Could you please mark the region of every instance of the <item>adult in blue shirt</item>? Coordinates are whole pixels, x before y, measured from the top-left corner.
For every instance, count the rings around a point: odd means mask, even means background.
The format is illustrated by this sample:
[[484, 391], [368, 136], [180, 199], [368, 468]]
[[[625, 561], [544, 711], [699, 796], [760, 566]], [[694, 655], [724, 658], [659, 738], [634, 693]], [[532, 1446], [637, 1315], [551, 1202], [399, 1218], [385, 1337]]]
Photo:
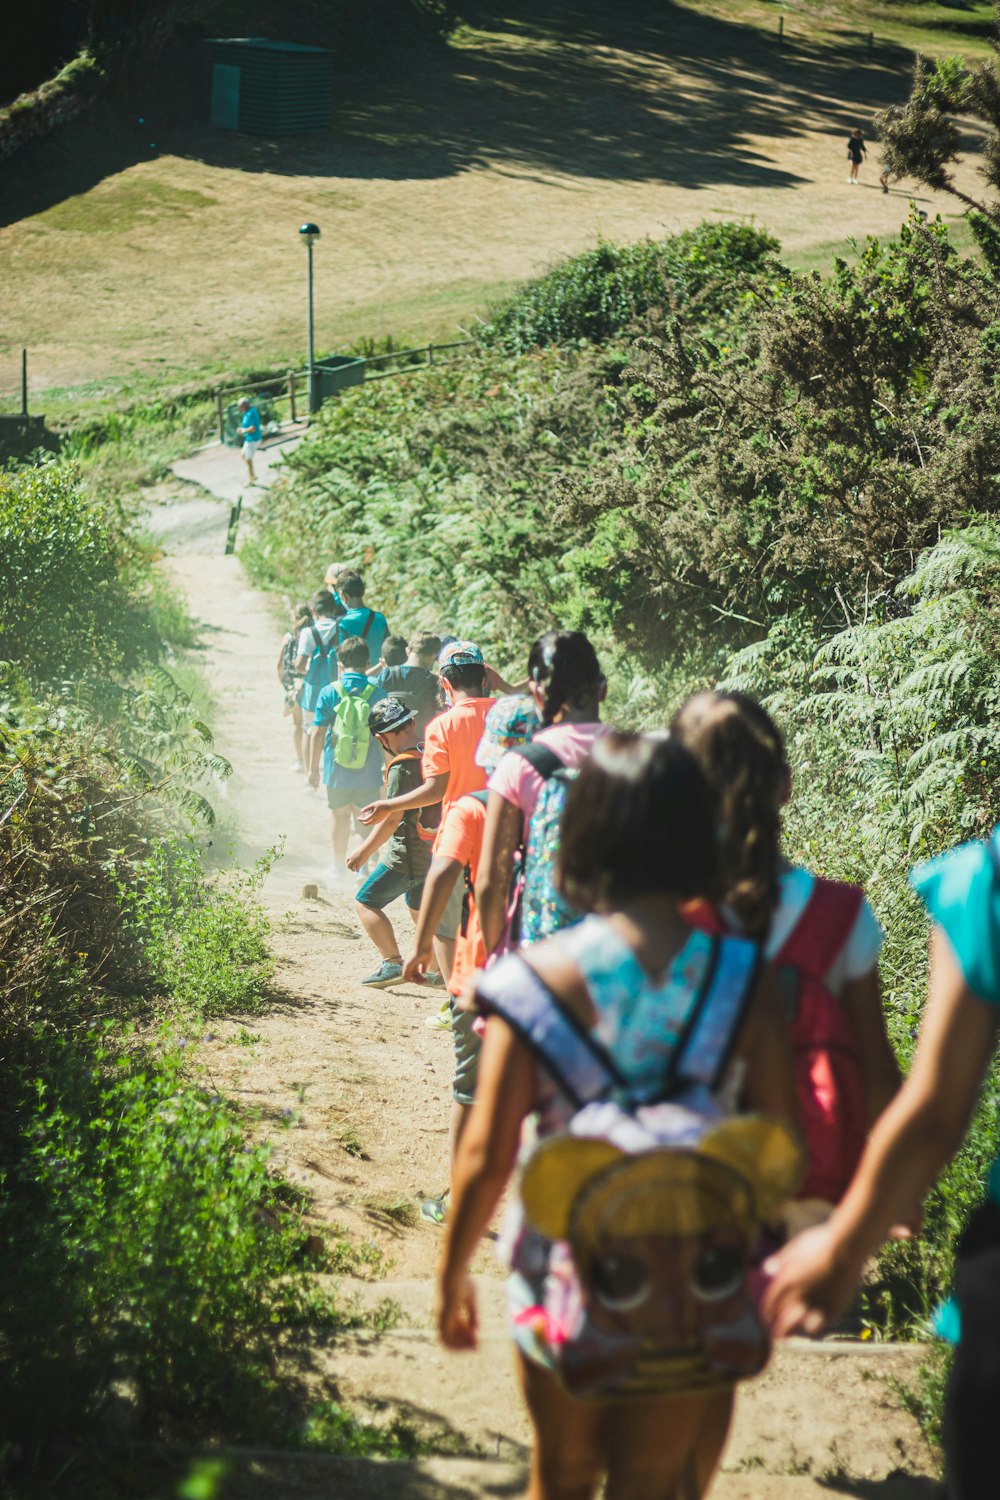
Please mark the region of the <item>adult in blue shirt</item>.
[[249, 484], [256, 484], [253, 458], [263, 438], [262, 424], [259, 412], [250, 402], [245, 396], [237, 403], [240, 414], [240, 432], [242, 436], [242, 455], [247, 467]]
[[320, 762], [322, 756], [322, 779], [325, 784], [332, 822], [333, 868], [335, 877], [348, 875], [346, 862], [352, 823], [359, 810], [382, 794], [383, 757], [378, 741], [365, 726], [367, 752], [363, 765], [357, 768], [339, 764], [335, 752], [334, 738], [337, 727], [337, 708], [346, 696], [363, 699], [363, 720], [367, 726], [367, 713], [371, 705], [387, 696], [383, 689], [366, 675], [367, 647], [359, 637], [350, 637], [339, 647], [340, 677], [321, 691], [315, 706], [309, 750], [309, 785], [318, 787], [320, 780]]
[[375, 666], [379, 661], [383, 642], [389, 633], [389, 627], [383, 614], [368, 607], [364, 602], [365, 584], [361, 576], [353, 572], [344, 572], [339, 575], [337, 582], [340, 597], [346, 611], [340, 622], [340, 638], [343, 642], [349, 637], [359, 637], [365, 641], [368, 652], [368, 667]]

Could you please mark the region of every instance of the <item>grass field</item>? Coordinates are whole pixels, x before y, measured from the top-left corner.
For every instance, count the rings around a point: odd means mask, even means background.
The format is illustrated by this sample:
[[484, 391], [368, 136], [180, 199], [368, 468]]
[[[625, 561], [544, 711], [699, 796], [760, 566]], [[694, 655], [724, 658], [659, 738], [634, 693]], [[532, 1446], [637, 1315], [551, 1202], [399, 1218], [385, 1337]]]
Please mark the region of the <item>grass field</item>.
[[[295, 230], [307, 217], [320, 223], [316, 292], [318, 342], [323, 350], [347, 347], [361, 335], [436, 338], [457, 332], [511, 285], [599, 239], [659, 235], [711, 217], [753, 219], [777, 233], [793, 263], [820, 267], [853, 236], [894, 234], [909, 207], [908, 185], [882, 195], [874, 145], [859, 188], [847, 187], [845, 137], [856, 122], [868, 129], [875, 109], [906, 96], [913, 49], [983, 52], [991, 8], [957, 12], [936, 4], [864, 6], [855, 0], [825, 7], [714, 0], [701, 5], [512, 0], [509, 19], [464, 27], [451, 44], [392, 77], [340, 79], [331, 131], [275, 143], [210, 130], [195, 117], [204, 102], [188, 87], [171, 108], [163, 89], [142, 118], [101, 109], [9, 163], [0, 211], [0, 401], [13, 404], [21, 345], [30, 350], [34, 404], [59, 417], [231, 372], [303, 360], [305, 263]], [[952, 201], [919, 191], [920, 207], [958, 219]], [[961, 173], [965, 186], [975, 185], [973, 134]]]

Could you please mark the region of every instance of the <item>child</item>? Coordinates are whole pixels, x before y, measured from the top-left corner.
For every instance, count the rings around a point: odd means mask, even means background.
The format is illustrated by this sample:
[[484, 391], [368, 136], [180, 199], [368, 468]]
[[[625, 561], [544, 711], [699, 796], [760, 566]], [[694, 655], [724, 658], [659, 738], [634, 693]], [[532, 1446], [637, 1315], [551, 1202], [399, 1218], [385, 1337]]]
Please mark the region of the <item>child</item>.
[[342, 643], [337, 652], [341, 678], [321, 690], [315, 706], [313, 727], [310, 741], [309, 786], [318, 787], [322, 755], [322, 775], [332, 819], [333, 879], [347, 875], [347, 851], [353, 818], [379, 788], [382, 760], [379, 744], [367, 727], [370, 708], [386, 696], [381, 688], [367, 679], [368, 650], [365, 642], [353, 636]]
[[[829, 1221], [795, 1238], [763, 1268], [774, 1276], [764, 1302], [777, 1334], [818, 1333], [849, 1304], [867, 1261], [889, 1235], [891, 1225], [908, 1217], [962, 1142], [997, 1041], [1000, 1000], [1000, 848], [996, 829], [988, 843], [969, 843], [919, 867], [911, 878], [933, 921], [929, 993], [911, 1070], [895, 1099], [877, 1123], [848, 1192]], [[988, 1178], [987, 1197], [974, 1214], [959, 1245], [953, 1301], [942, 1310], [942, 1334], [958, 1344], [946, 1396], [943, 1430], [948, 1500], [975, 1500], [996, 1493], [996, 1432], [1000, 1392], [1000, 1164], [995, 1162]]]
[[487, 952], [495, 951], [506, 929], [508, 898], [516, 853], [526, 842], [529, 822], [546, 779], [560, 766], [578, 767], [590, 752], [596, 737], [607, 729], [598, 720], [608, 687], [592, 644], [583, 633], [572, 631], [549, 631], [533, 643], [528, 659], [528, 687], [543, 725], [534, 738], [529, 754], [517, 752], [503, 758], [490, 780], [479, 899], [480, 918]]
[[[452, 1163], [475, 1088], [479, 1044], [472, 1013], [456, 1010], [455, 1001], [487, 956], [481, 935], [476, 899], [480, 852], [486, 816], [485, 792], [478, 791], [453, 800], [441, 826], [417, 921], [414, 953], [405, 966], [405, 977], [410, 981], [423, 979], [431, 962], [434, 937], [456, 891], [462, 903], [453, 967], [448, 983], [455, 1054], [455, 1068], [450, 1139]], [[517, 696], [498, 699], [488, 712], [474, 759], [487, 775], [493, 773], [506, 751], [529, 742], [540, 720], [531, 699]], [[440, 1224], [445, 1217], [445, 1198], [428, 1200], [422, 1207], [422, 1216]]]
[[[439, 672], [450, 707], [432, 721], [428, 729], [422, 757], [423, 782], [404, 796], [378, 800], [363, 808], [359, 817], [363, 825], [379, 821], [392, 812], [441, 805], [442, 823], [451, 805], [466, 793], [482, 789], [486, 784], [486, 774], [474, 757], [483, 732], [485, 718], [494, 700], [486, 695], [486, 670], [481, 651], [469, 641], [455, 641], [443, 649], [439, 661]], [[451, 931], [450, 939], [435, 938], [439, 970], [447, 979], [451, 972], [461, 911], [461, 894], [455, 891], [442, 919], [442, 929]], [[444, 1007], [439, 1015], [429, 1018], [429, 1025], [447, 1027], [451, 1024]]]
[[[801, 1228], [826, 1216], [848, 1182], [870, 1127], [895, 1094], [901, 1075], [885, 1029], [877, 960], [885, 936], [860, 889], [825, 880], [784, 860], [781, 853], [781, 809], [791, 795], [791, 776], [780, 731], [763, 707], [741, 693], [705, 692], [692, 697], [676, 714], [670, 732], [696, 757], [718, 797], [722, 830], [723, 897], [717, 909], [689, 913], [696, 925], [736, 932], [760, 941], [770, 962], [791, 965], [821, 984], [846, 1013], [848, 1046], [853, 1040], [860, 1069], [857, 1126], [850, 1151], [853, 1160], [814, 1161], [799, 1201], [790, 1210], [789, 1228]], [[835, 1135], [826, 1132], [834, 1150]]]
[[368, 675], [378, 681], [382, 687], [386, 685], [383, 679], [386, 672], [392, 667], [398, 667], [405, 663], [407, 654], [407, 644], [404, 637], [388, 635], [383, 641], [379, 660], [369, 671]]
[[[379, 861], [356, 895], [360, 923], [383, 959], [377, 970], [361, 982], [368, 987], [383, 988], [399, 982], [403, 972], [401, 954], [385, 907], [402, 895], [415, 921], [429, 864], [433, 833], [422, 832], [418, 810], [393, 813], [375, 826], [361, 845], [347, 859], [347, 869], [356, 873], [378, 849], [382, 851]], [[390, 696], [375, 704], [369, 715], [368, 724], [386, 757], [386, 795], [390, 799], [410, 790], [422, 780], [419, 746], [415, 734], [415, 713]]]
[[337, 664], [336, 652], [339, 638], [338, 621], [343, 611], [330, 591], [325, 589], [317, 592], [310, 601], [313, 619], [299, 634], [295, 672], [303, 677], [302, 700], [303, 726], [308, 729], [312, 724], [312, 716], [320, 695], [333, 679]]
[[853, 185], [857, 184], [860, 165], [866, 153], [866, 147], [861, 129], [856, 126], [847, 142], [847, 152], [851, 164], [848, 182]]
[[[636, 1102], [658, 1099], [687, 1022], [722, 949], [686, 925], [679, 904], [714, 889], [717, 873], [713, 798], [693, 758], [672, 740], [611, 733], [599, 740], [569, 792], [560, 857], [560, 885], [574, 905], [591, 913], [584, 921], [522, 952], [505, 956], [479, 979], [474, 999], [489, 1013], [476, 1098], [458, 1148], [453, 1197], [437, 1297], [438, 1330], [445, 1346], [460, 1351], [477, 1346], [476, 1294], [467, 1269], [515, 1167], [524, 1123], [531, 1118], [538, 1141], [563, 1133], [576, 1112], [570, 1096], [541, 1072], [529, 1042], [505, 1017], [499, 999], [547, 992], [570, 1022], [567, 1032], [608, 1054]], [[509, 1259], [508, 1299], [519, 1370], [535, 1436], [530, 1493], [534, 1500], [590, 1500], [606, 1475], [609, 1495], [673, 1496], [691, 1478], [702, 1495], [717, 1464], [729, 1421], [731, 1390], [620, 1400], [575, 1398], [561, 1384], [534, 1326], [524, 1316], [543, 1294], [555, 1247], [522, 1219]], [[790, 1125], [796, 1111], [781, 999], [771, 970], [755, 968], [759, 955], [753, 944], [725, 938], [727, 961], [742, 964], [744, 1017], [716, 1093]], [[630, 1265], [607, 1264], [609, 1301]]]
[[303, 682], [294, 669], [298, 651], [298, 642], [302, 632], [313, 623], [313, 615], [310, 606], [304, 602], [293, 607], [291, 611], [291, 628], [284, 637], [280, 649], [277, 667], [278, 675], [284, 694], [284, 716], [291, 716], [293, 721], [292, 735], [295, 758], [291, 769], [300, 773], [305, 771], [304, 754], [303, 720], [301, 702]]
[[[418, 716], [416, 728], [418, 738], [423, 739], [430, 719], [438, 712], [439, 681], [436, 673], [430, 669], [436, 664], [440, 644], [436, 636], [421, 632], [407, 647], [401, 637], [388, 638], [383, 648], [383, 658], [386, 664], [378, 679], [386, 691], [414, 710]], [[385, 653], [391, 641], [402, 644], [401, 654], [397, 644], [394, 648], [394, 658], [391, 662]]]
[[366, 642], [369, 668], [378, 661], [383, 643], [390, 631], [384, 614], [370, 608], [364, 601], [365, 583], [362, 577], [354, 571], [343, 571], [338, 576], [337, 584], [339, 596], [345, 611], [340, 622], [340, 638], [357, 637]]

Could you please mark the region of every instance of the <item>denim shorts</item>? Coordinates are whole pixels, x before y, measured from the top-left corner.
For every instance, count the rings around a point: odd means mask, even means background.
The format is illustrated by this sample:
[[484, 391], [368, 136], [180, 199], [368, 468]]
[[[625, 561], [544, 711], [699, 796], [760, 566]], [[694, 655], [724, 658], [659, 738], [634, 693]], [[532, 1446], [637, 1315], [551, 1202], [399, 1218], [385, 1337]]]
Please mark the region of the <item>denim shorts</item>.
[[405, 896], [406, 904], [413, 910], [419, 909], [424, 881], [424, 876], [412, 877], [405, 867], [388, 867], [380, 862], [365, 881], [356, 894], [356, 901], [367, 908], [380, 911], [401, 896]]
[[345, 789], [337, 788], [328, 784], [326, 788], [328, 806], [333, 812], [351, 806], [361, 809], [379, 798], [382, 794], [382, 789], [377, 785], [371, 788]]

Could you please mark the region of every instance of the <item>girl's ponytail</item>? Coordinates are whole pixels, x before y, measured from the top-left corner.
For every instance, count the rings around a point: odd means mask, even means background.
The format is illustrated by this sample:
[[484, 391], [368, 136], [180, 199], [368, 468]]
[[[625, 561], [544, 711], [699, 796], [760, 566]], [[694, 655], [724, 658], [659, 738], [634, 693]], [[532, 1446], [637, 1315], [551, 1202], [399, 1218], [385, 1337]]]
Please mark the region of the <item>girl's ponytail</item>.
[[541, 711], [543, 725], [548, 726], [555, 722], [558, 714], [567, 707], [584, 707], [594, 700], [595, 706], [601, 692], [603, 677], [596, 653], [586, 634], [576, 631], [549, 631], [536, 640], [529, 653], [528, 674], [531, 680], [545, 690]]
[[760, 940], [766, 938], [779, 895], [781, 803], [787, 770], [783, 738], [770, 716], [756, 701], [741, 693], [702, 693], [689, 700], [677, 713], [670, 730], [696, 756], [717, 794], [721, 824], [719, 837], [725, 905], [734, 912], [745, 935]]

